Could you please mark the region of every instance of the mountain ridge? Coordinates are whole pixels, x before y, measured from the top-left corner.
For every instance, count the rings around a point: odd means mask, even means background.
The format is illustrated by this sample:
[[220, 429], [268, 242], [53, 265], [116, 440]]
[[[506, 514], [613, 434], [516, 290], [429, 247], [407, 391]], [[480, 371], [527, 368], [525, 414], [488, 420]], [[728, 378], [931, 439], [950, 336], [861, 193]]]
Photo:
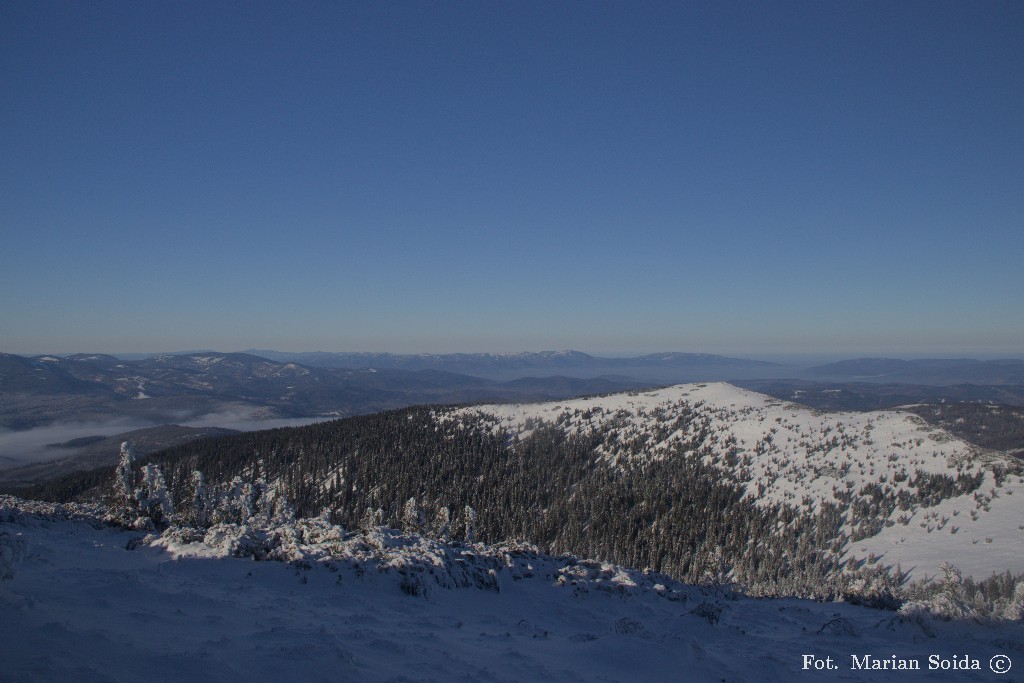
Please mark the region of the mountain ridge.
[[550, 370], [556, 372], [573, 372], [582, 377], [616, 374], [631, 376], [637, 379], [654, 379], [667, 383], [688, 380], [737, 378], [748, 375], [774, 377], [787, 373], [787, 366], [775, 363], [710, 354], [669, 352], [630, 357], [601, 357], [574, 350], [503, 353], [399, 354], [364, 352], [308, 352], [292, 353], [267, 350], [251, 350], [248, 352], [283, 361], [293, 361], [321, 367], [390, 368], [413, 370], [433, 368], [447, 368], [455, 372], [495, 379], [513, 379], [536, 370]]
[[[695, 384], [537, 403], [418, 407], [306, 426], [191, 442], [154, 455], [177, 499], [187, 499], [193, 470], [220, 473], [207, 484], [227, 491], [234, 477], [263, 477], [276, 483], [304, 516], [328, 509], [335, 520], [354, 527], [374, 509], [386, 525], [397, 525], [410, 498], [430, 516], [469, 505], [479, 513], [479, 530], [484, 539], [523, 538], [552, 549], [665, 572], [683, 581], [698, 578], [715, 562], [725, 563], [735, 578], [774, 595], [824, 591], [842, 567], [869, 559], [888, 572], [935, 573], [942, 562], [952, 561], [975, 578], [1003, 570], [1024, 571], [1024, 538], [1018, 525], [1024, 503], [1022, 465], [1006, 453], [978, 448], [907, 412], [825, 413], [722, 383]], [[31, 495], [74, 496], [111, 477], [109, 470], [83, 477], [86, 489], [71, 479], [42, 486]]]
[[644, 382], [631, 378], [598, 377], [567, 383], [565, 377], [535, 378], [527, 386], [452, 372], [442, 368], [407, 369], [313, 367], [291, 362], [280, 362], [244, 353], [205, 352], [177, 355], [160, 355], [138, 360], [123, 360], [103, 354], [76, 354], [64, 358], [53, 356], [25, 357], [0, 353], [0, 428], [26, 429], [60, 421], [100, 422], [106, 419], [126, 417], [155, 424], [179, 422], [214, 413], [247, 411], [257, 418], [327, 417], [365, 413], [420, 403], [514, 399], [533, 400], [562, 396], [567, 392], [595, 392], [644, 386]]
[[806, 371], [809, 378], [823, 378], [878, 382], [944, 385], [967, 384], [1024, 384], [1024, 360], [1013, 359], [979, 360], [970, 358], [948, 359], [922, 359], [906, 360], [886, 358], [858, 358], [812, 367]]

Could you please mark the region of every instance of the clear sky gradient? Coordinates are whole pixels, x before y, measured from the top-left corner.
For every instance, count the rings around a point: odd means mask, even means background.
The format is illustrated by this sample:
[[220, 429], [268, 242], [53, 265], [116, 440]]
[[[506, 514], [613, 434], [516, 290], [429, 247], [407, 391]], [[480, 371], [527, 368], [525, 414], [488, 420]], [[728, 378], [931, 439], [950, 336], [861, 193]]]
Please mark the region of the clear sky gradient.
[[1024, 3], [915, 2], [42, 2], [0, 2], [0, 350], [14, 353], [167, 351], [191, 348], [430, 352], [577, 349], [598, 353], [673, 350], [760, 356], [775, 354], [1024, 356]]

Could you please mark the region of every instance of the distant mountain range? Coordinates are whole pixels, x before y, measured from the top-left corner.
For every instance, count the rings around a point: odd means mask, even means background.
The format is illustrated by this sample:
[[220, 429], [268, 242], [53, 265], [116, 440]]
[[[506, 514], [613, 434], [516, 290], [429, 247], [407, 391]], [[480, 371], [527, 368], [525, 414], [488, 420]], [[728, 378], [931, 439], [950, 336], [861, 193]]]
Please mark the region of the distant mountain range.
[[695, 381], [789, 377], [793, 369], [781, 364], [709, 354], [687, 353], [661, 353], [635, 357], [599, 357], [573, 350], [499, 354], [475, 353], [398, 355], [387, 353], [342, 353], [320, 352], [289, 353], [266, 350], [250, 350], [252, 354], [282, 362], [293, 362], [312, 367], [367, 369], [400, 369], [410, 371], [435, 370], [469, 375], [496, 380], [507, 380], [536, 375], [564, 375], [576, 378], [590, 378], [613, 375], [621, 375], [640, 380], [654, 381], [662, 384]]
[[809, 367], [698, 353], [660, 353], [634, 357], [599, 357], [576, 351], [496, 354], [476, 353], [403, 355], [386, 353], [304, 352], [294, 353], [265, 350], [253, 350], [246, 352], [283, 363], [292, 362], [311, 367], [365, 369], [438, 370], [498, 380], [505, 380], [540, 374], [557, 374], [580, 378], [617, 375], [664, 384], [701, 381], [795, 379], [855, 382], [902, 383], [938, 386], [961, 384], [996, 385], [1024, 385], [1024, 360], [929, 359], [909, 360], [878, 358], [855, 359]]
[[794, 379], [781, 380], [749, 380], [732, 382], [737, 385], [785, 400], [799, 403], [821, 410], [874, 410], [921, 403], [991, 403], [1018, 406], [1024, 406], [1024, 385], [997, 384], [993, 385], [971, 384], [937, 385], [902, 383], [817, 381]]
[[164, 355], [138, 360], [125, 360], [103, 354], [26, 357], [0, 353], [0, 429], [27, 429], [58, 422], [102, 422], [116, 416], [152, 424], [185, 422], [204, 415], [219, 413], [244, 414], [251, 418], [329, 417], [361, 414], [420, 403], [454, 403], [493, 400], [543, 400], [587, 393], [604, 393], [650, 385], [644, 381], [626, 377], [520, 377], [515, 381], [500, 381], [433, 368], [358, 367], [352, 368], [301, 365], [294, 362], [281, 362], [244, 353], [210, 353]]
[[[161, 425], [255, 429], [281, 425], [281, 421], [358, 415], [418, 404], [543, 401], [689, 382], [726, 381], [821, 409], [875, 409], [912, 403], [967, 402], [1024, 406], [1024, 361], [856, 359], [807, 368], [709, 354], [663, 353], [634, 357], [599, 357], [576, 351], [498, 354], [479, 353], [402, 355], [385, 353], [276, 352], [224, 353], [209, 351], [128, 359], [106, 354], [43, 355], [30, 357], [0, 353], [0, 469], [10, 470], [61, 456], [45, 445], [85, 437], [113, 438], [133, 430]], [[64, 459], [86, 455], [86, 445], [77, 442]], [[7, 439], [7, 435], [38, 431], [32, 438]], [[28, 480], [51, 470], [22, 470]], [[102, 449], [107, 460], [115, 456], [109, 442]], [[70, 424], [76, 429], [57, 429]]]
[[[790, 401], [817, 393], [819, 407], [852, 408], [880, 407], [906, 401], [963, 400], [1024, 404], [1024, 361], [856, 359], [807, 368], [708, 354], [664, 353], [633, 357], [602, 358], [577, 351], [499, 354], [297, 353], [261, 351], [254, 353], [205, 352], [158, 355], [132, 361], [105, 354], [46, 355], [30, 357], [0, 353], [0, 429], [25, 429], [62, 421], [104, 421], [113, 416], [130, 418], [142, 424], [181, 423], [210, 413], [246, 413], [254, 419], [355, 415], [420, 403], [543, 400], [651, 386], [700, 381], [741, 381], [773, 394], [788, 391]], [[795, 381], [812, 382], [818, 389], [789, 387]]]
[[806, 371], [807, 378], [846, 381], [898, 383], [907, 383], [929, 385], [977, 384], [988, 385], [998, 385], [1002, 384], [1019, 385], [1024, 384], [1024, 360], [1011, 359], [982, 361], [973, 359], [936, 359], [906, 360], [879, 358], [863, 358], [843, 361], [810, 368]]

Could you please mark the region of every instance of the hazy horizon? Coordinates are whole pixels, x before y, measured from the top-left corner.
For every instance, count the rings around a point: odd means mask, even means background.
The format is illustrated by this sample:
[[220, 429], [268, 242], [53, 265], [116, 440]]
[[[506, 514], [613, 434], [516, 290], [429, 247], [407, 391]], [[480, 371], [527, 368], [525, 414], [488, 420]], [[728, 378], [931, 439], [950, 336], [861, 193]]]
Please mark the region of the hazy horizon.
[[712, 351], [683, 351], [668, 349], [636, 352], [632, 351], [592, 351], [584, 349], [542, 349], [509, 351], [465, 350], [445, 351], [389, 351], [355, 350], [326, 351], [322, 349], [278, 349], [246, 347], [237, 349], [190, 348], [178, 350], [147, 352], [128, 351], [116, 352], [92, 350], [82, 351], [55, 351], [18, 353], [4, 350], [0, 351], [28, 357], [51, 355], [57, 357], [97, 354], [108, 355], [126, 360], [130, 360], [167, 355], [181, 355], [207, 353], [245, 353], [257, 355], [261, 352], [293, 354], [317, 353], [388, 354], [399, 356], [472, 354], [488, 354], [503, 355], [575, 351], [599, 358], [629, 358], [670, 353], [712, 355], [798, 366], [805, 366], [865, 358], [909, 360], [970, 359], [983, 361], [1000, 360], [1024, 360], [1024, 354], [975, 353], [963, 354], [947, 352], [895, 353], [880, 352], [868, 354], [826, 352], [728, 353]]

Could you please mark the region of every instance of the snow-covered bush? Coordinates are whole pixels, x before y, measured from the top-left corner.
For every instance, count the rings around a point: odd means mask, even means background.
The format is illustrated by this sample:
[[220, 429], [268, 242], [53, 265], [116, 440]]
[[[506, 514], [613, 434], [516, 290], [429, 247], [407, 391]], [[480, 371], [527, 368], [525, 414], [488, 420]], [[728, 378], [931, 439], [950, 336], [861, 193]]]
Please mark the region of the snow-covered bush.
[[21, 562], [26, 552], [26, 543], [22, 535], [7, 529], [0, 529], [0, 580], [4, 580], [13, 578], [15, 573], [15, 565]]
[[211, 548], [223, 551], [225, 555], [236, 557], [251, 557], [255, 559], [265, 559], [268, 553], [268, 549], [265, 535], [247, 525], [241, 525], [229, 523], [214, 525], [208, 529], [203, 539], [203, 543]]
[[903, 605], [903, 587], [907, 580], [907, 576], [898, 565], [895, 571], [880, 564], [863, 566], [856, 570], [844, 572], [840, 577], [842, 588], [840, 592], [843, 599], [854, 604], [864, 605], [880, 609], [897, 610]]
[[997, 616], [1008, 620], [1019, 621], [1024, 620], [1024, 579], [1016, 583], [1014, 594], [1007, 602], [998, 613]]
[[1020, 621], [1024, 617], [1024, 575], [1015, 575], [1009, 572], [993, 575], [986, 579], [977, 581], [970, 577], [962, 577], [958, 569], [945, 563], [939, 567], [944, 571], [941, 578], [916, 582], [906, 587], [902, 593], [909, 605], [925, 610], [935, 617], [943, 620], [964, 618]]
[[909, 601], [902, 606], [898, 612], [898, 620], [904, 623], [916, 624], [923, 632], [927, 637], [935, 637], [935, 633], [933, 625], [933, 613], [928, 605], [920, 602], [913, 601]]
[[18, 522], [23, 516], [23, 512], [17, 508], [14, 504], [18, 499], [6, 496], [0, 496], [0, 523], [9, 523]]

